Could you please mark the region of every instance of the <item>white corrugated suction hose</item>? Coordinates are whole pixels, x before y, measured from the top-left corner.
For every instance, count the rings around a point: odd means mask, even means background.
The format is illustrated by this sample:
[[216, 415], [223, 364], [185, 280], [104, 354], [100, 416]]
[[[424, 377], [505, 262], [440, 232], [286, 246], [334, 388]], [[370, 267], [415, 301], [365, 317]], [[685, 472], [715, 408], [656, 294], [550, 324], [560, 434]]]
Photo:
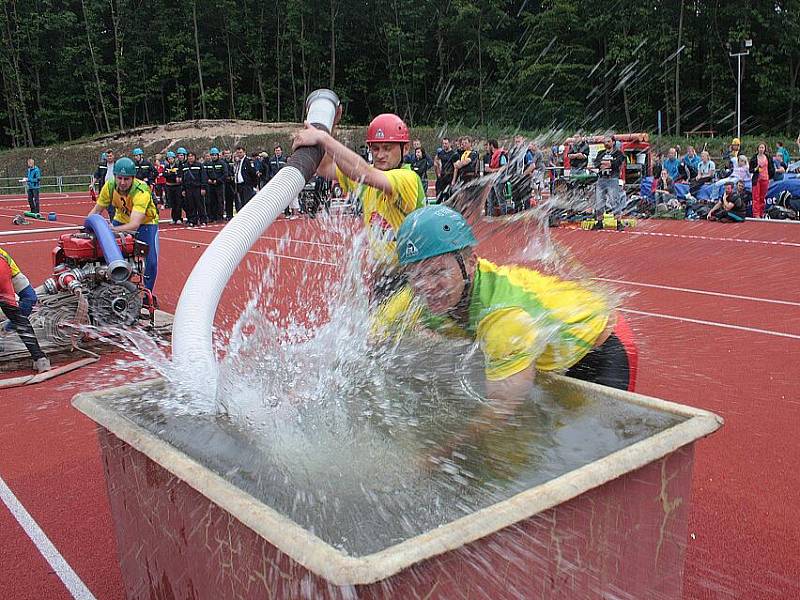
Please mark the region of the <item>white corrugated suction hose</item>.
[[255, 242], [301, 191], [306, 182], [304, 175], [295, 167], [285, 166], [237, 214], [219, 233], [199, 259], [184, 286], [177, 305], [173, 326], [172, 344], [174, 365], [195, 391], [202, 394], [215, 394], [217, 374], [217, 361], [213, 346], [213, 321], [221, 295], [236, 268]]
[[[288, 163], [242, 209], [215, 238], [197, 262], [185, 284], [176, 307], [172, 336], [173, 364], [190, 390], [205, 397], [215, 396], [218, 372], [217, 361], [213, 346], [213, 322], [220, 298], [235, 269], [255, 242], [299, 193], [314, 173], [324, 153], [320, 147], [301, 147], [288, 159]], [[326, 131], [331, 132], [340, 105], [338, 97], [331, 90], [321, 89], [311, 93], [306, 101], [307, 122]]]

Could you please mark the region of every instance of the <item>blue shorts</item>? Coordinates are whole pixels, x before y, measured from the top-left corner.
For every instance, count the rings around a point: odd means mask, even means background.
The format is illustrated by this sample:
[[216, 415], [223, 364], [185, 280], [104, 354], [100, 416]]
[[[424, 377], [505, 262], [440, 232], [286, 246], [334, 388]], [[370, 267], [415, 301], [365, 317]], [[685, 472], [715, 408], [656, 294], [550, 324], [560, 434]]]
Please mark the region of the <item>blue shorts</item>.
[[[144, 283], [145, 287], [152, 292], [155, 284], [158, 270], [159, 236], [159, 228], [158, 224], [144, 224], [139, 226], [135, 234], [137, 239], [148, 244], [149, 248], [145, 262]], [[112, 223], [115, 227], [123, 224], [119, 222], [113, 221]]]

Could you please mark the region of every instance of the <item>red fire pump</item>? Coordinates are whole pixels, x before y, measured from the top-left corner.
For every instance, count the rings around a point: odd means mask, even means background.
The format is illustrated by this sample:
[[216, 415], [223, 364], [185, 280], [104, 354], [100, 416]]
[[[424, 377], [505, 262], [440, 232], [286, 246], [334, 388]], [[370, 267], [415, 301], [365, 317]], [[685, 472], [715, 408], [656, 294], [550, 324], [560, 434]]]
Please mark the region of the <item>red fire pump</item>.
[[129, 326], [138, 323], [143, 306], [148, 309], [150, 321], [154, 322], [155, 309], [153, 295], [143, 285], [144, 262], [149, 246], [129, 233], [114, 233], [115, 240], [123, 259], [109, 266], [106, 262], [100, 243], [92, 232], [83, 232], [60, 235], [57, 245], [52, 251], [53, 265], [53, 276], [44, 282], [43, 287], [47, 294], [83, 294], [88, 301], [89, 319], [93, 326]]

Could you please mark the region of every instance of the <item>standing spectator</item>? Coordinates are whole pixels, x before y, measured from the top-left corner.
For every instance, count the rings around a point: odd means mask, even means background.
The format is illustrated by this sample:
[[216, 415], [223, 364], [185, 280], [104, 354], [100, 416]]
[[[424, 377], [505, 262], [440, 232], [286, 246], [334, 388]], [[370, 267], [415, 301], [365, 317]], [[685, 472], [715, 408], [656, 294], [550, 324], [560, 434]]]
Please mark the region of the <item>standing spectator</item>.
[[[155, 155], [154, 165], [155, 173], [155, 181], [154, 192], [158, 202], [161, 206], [165, 204], [165, 179], [163, 174], [165, 165], [162, 155], [160, 153]], [[166, 208], [170, 208], [168, 205]]]
[[137, 147], [132, 152], [134, 163], [136, 167], [136, 178], [145, 183], [152, 188], [155, 183], [155, 171], [151, 162], [144, 158], [144, 154], [142, 149]]
[[[506, 190], [511, 185], [506, 178], [497, 178], [492, 186], [488, 194], [486, 212], [487, 216], [494, 216], [507, 213]], [[506, 151], [499, 146], [499, 142], [495, 139], [490, 139], [488, 143], [490, 150], [490, 159], [487, 167], [487, 171], [490, 175], [502, 171], [508, 165], [508, 155]], [[510, 197], [510, 189], [508, 194]]]
[[791, 162], [791, 157], [788, 151], [785, 147], [782, 141], [777, 141], [777, 147], [776, 152], [781, 154], [781, 158], [783, 163], [788, 166]]
[[210, 160], [204, 166], [207, 184], [206, 205], [206, 210], [208, 217], [211, 222], [215, 222], [222, 219], [225, 202], [225, 183], [228, 172], [226, 162], [220, 158], [220, 152], [218, 148], [213, 147], [209, 150]]
[[257, 180], [255, 186], [256, 190], [260, 189], [262, 181], [261, 178], [263, 161], [261, 155], [257, 152], [253, 152], [251, 156], [251, 162], [257, 174]]
[[225, 189], [225, 220], [228, 221], [234, 216], [234, 209], [239, 210], [240, 208], [234, 180], [234, 164], [231, 150], [226, 148], [222, 152], [222, 160], [226, 163], [227, 171]]
[[255, 189], [258, 184], [258, 172], [250, 158], [247, 157], [245, 149], [241, 144], [235, 148], [234, 179], [239, 205], [239, 210], [246, 205], [255, 194]]
[[462, 136], [460, 139], [462, 150], [461, 157], [454, 162], [454, 173], [452, 182], [454, 186], [457, 180], [462, 183], [466, 183], [473, 180], [477, 177], [477, 170], [479, 157], [478, 152], [472, 149], [472, 140], [470, 136]]
[[677, 181], [679, 177], [680, 168], [680, 162], [677, 157], [677, 151], [675, 147], [671, 147], [668, 151], [667, 159], [662, 162], [662, 168], [667, 170], [670, 177], [675, 181]]
[[[619, 180], [621, 167], [625, 159], [623, 153], [614, 147], [611, 137], [606, 137], [604, 141], [604, 151], [598, 152], [593, 164], [598, 170], [598, 179], [596, 184], [595, 211], [596, 222], [592, 229], [602, 229], [605, 210], [609, 208], [617, 219], [617, 229], [622, 229], [621, 217], [620, 188]], [[670, 152], [676, 152], [673, 147]]]
[[420, 177], [427, 201], [428, 179], [428, 170], [433, 166], [433, 161], [426, 155], [424, 148], [420, 147], [415, 149], [415, 157], [411, 166], [413, 171]]
[[541, 195], [544, 178], [544, 158], [543, 153], [539, 147], [537, 142], [531, 141], [528, 147], [528, 152], [526, 152], [526, 157], [530, 154], [530, 162], [527, 169], [530, 169], [532, 193], [537, 202], [541, 202], [542, 197]]
[[287, 157], [283, 153], [282, 148], [279, 144], [274, 147], [274, 155], [268, 160], [268, 179], [270, 179], [276, 175], [287, 163]]
[[740, 153], [741, 143], [739, 138], [733, 138], [728, 149], [723, 152], [723, 158], [721, 167], [722, 175], [725, 176], [731, 174], [738, 164], [738, 157]]
[[582, 135], [578, 135], [571, 147], [568, 156], [570, 163], [570, 175], [583, 175], [586, 171], [588, 164], [590, 149], [585, 137]]
[[752, 192], [753, 202], [753, 217], [758, 218], [763, 218], [765, 210], [765, 200], [769, 185], [770, 180], [774, 179], [775, 173], [774, 165], [768, 153], [766, 143], [760, 142], [757, 148], [757, 152], [750, 160], [750, 171], [753, 176]]
[[421, 140], [415, 139], [412, 143], [411, 147], [408, 152], [404, 157], [404, 163], [409, 164], [413, 164], [415, 157], [415, 153], [418, 148], [422, 148]]
[[514, 141], [514, 145], [511, 149], [509, 159], [512, 170], [510, 181], [514, 208], [516, 212], [529, 209], [532, 192], [531, 174], [534, 157], [529, 145], [525, 144], [524, 139], [522, 135], [515, 135]]
[[784, 162], [783, 155], [779, 150], [776, 150], [772, 160], [774, 168], [774, 174], [773, 181], [780, 181], [784, 179], [784, 175], [787, 170], [787, 164]]
[[449, 199], [449, 191], [453, 180], [454, 166], [455, 161], [458, 160], [458, 153], [451, 145], [449, 138], [445, 137], [442, 140], [442, 145], [437, 151], [434, 161], [434, 169], [436, 176], [436, 181], [435, 185], [436, 191], [436, 202], [440, 203]]
[[166, 154], [166, 163], [163, 168], [164, 186], [166, 199], [166, 203], [171, 210], [172, 223], [177, 224], [183, 223], [182, 200], [182, 188], [181, 181], [182, 167], [177, 161], [175, 152], [169, 150]]
[[27, 191], [27, 198], [31, 212], [39, 214], [40, 210], [40, 188], [41, 172], [38, 166], [36, 166], [33, 157], [27, 159], [27, 169], [25, 178], [23, 180], [26, 185]]
[[98, 192], [105, 184], [105, 183], [114, 179], [113, 170], [115, 159], [114, 152], [110, 149], [101, 154], [101, 159], [94, 174], [93, 174], [89, 189]]
[[206, 175], [202, 164], [197, 162], [195, 153], [190, 151], [187, 155], [187, 161], [183, 167], [182, 174], [182, 181], [183, 195], [185, 203], [185, 211], [189, 227], [193, 227], [207, 224], [207, 217], [205, 209], [204, 197], [206, 194]]

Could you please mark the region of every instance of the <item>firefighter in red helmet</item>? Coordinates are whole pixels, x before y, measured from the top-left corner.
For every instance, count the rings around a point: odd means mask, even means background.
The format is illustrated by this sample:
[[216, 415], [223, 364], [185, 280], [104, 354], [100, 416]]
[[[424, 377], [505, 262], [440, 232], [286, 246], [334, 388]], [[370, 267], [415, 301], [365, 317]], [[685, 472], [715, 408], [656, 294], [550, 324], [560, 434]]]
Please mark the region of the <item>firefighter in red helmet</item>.
[[409, 128], [398, 115], [386, 113], [376, 116], [369, 125], [366, 140], [373, 157], [373, 165], [368, 164], [363, 158], [327, 133], [308, 125], [294, 135], [293, 150], [303, 146], [320, 146], [326, 153], [316, 172], [331, 181], [338, 181], [344, 193], [355, 193], [359, 198], [363, 211], [364, 226], [368, 229], [371, 252], [373, 279], [373, 301], [381, 301], [405, 282], [397, 266], [395, 243], [396, 232], [408, 214], [425, 204], [425, 195], [420, 178], [402, 160], [409, 142]]

